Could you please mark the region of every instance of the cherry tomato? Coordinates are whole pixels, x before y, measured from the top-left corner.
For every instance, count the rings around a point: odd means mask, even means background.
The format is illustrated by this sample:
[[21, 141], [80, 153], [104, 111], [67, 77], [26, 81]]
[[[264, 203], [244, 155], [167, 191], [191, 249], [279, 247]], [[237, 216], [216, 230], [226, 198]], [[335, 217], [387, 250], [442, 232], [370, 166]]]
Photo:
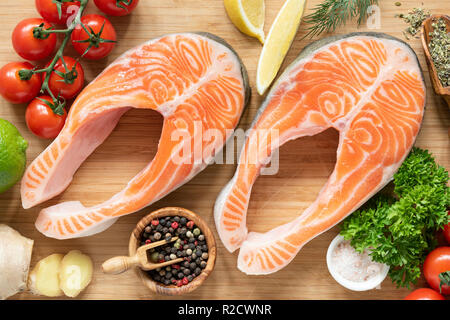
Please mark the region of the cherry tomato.
[[44, 29], [48, 29], [52, 26], [43, 19], [37, 18], [29, 18], [21, 21], [15, 28], [12, 35], [12, 42], [15, 50], [23, 59], [35, 61], [43, 59], [49, 56], [55, 49], [57, 39], [55, 33], [44, 35], [49, 37], [43, 38], [36, 38], [34, 34], [34, 29], [44, 23]]
[[[58, 60], [54, 67], [54, 71], [51, 73], [49, 80], [49, 87], [54, 95], [59, 95], [65, 99], [71, 99], [75, 97], [81, 90], [84, 84], [84, 71], [80, 63], [74, 59], [68, 56], [63, 57], [67, 70], [64, 66], [61, 60]], [[65, 74], [65, 77], [62, 77], [57, 73], [55, 71]], [[48, 67], [49, 63], [45, 66]]]
[[[81, 21], [90, 33], [89, 35], [81, 25], [77, 25], [72, 34], [71, 37], [72, 44], [76, 51], [84, 57], [89, 59], [96, 60], [106, 57], [111, 52], [115, 45], [116, 37], [115, 29], [108, 19], [102, 16], [94, 14], [89, 14], [82, 17]], [[90, 42], [77, 42], [87, 40], [90, 39]], [[107, 41], [115, 41], [113, 42], [104, 42]]]
[[23, 103], [28, 102], [38, 95], [42, 84], [42, 78], [40, 74], [34, 74], [27, 80], [22, 80], [19, 74], [19, 70], [32, 70], [34, 67], [30, 62], [12, 62], [7, 64], [0, 69], [0, 94], [7, 100], [13, 103]]
[[94, 0], [95, 5], [103, 12], [106, 14], [114, 16], [124, 16], [130, 14], [135, 8], [138, 4], [139, 0]]
[[414, 291], [404, 298], [404, 300], [445, 300], [445, 299], [442, 295], [435, 291], [431, 289], [427, 288], [421, 288]]
[[[448, 224], [444, 227], [443, 234], [448, 244], [450, 244], [450, 223]], [[450, 215], [450, 211], [448, 211], [449, 216]]]
[[450, 286], [448, 282], [442, 285], [440, 290], [441, 279], [438, 278], [440, 274], [448, 271], [450, 274], [450, 247], [438, 247], [428, 254], [425, 260], [423, 268], [424, 275], [430, 287], [439, 292], [445, 295], [450, 295]]
[[35, 4], [38, 12], [43, 18], [51, 23], [63, 25], [67, 25], [68, 20], [70, 24], [76, 15], [80, 7], [80, 1], [61, 2], [61, 17], [59, 16], [58, 9], [57, 5], [54, 0], [35, 0]]
[[43, 101], [39, 99], [48, 100], [51, 104], [52, 100], [49, 96], [40, 96], [32, 101], [28, 106], [26, 110], [26, 121], [27, 125], [31, 132], [40, 137], [46, 139], [51, 139], [56, 138], [59, 133], [62, 129], [65, 123], [67, 116], [65, 109], [63, 115], [58, 115], [53, 112], [53, 110]]

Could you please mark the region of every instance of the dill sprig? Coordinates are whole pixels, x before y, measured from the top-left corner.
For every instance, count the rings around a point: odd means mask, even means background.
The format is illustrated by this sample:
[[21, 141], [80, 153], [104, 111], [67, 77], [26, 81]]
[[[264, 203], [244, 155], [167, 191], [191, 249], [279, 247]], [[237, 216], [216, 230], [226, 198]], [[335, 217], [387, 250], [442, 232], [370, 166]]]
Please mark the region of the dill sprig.
[[368, 15], [368, 8], [372, 5], [378, 4], [378, 0], [325, 0], [314, 8], [314, 12], [308, 15], [304, 18], [304, 22], [313, 25], [307, 29], [309, 31], [306, 36], [310, 35], [311, 37], [316, 36], [324, 32], [334, 32], [338, 26], [344, 25], [350, 19], [357, 17], [358, 25], [365, 21]]

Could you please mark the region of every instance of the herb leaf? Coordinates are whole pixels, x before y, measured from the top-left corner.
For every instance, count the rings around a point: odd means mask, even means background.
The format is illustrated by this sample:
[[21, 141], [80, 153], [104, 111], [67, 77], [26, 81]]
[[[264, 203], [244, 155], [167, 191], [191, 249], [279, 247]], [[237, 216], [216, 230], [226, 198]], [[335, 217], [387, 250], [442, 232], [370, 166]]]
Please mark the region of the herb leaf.
[[377, 4], [379, 0], [326, 0], [314, 7], [314, 12], [306, 16], [303, 20], [307, 23], [313, 25], [307, 29], [309, 31], [307, 35], [314, 36], [318, 35], [324, 32], [333, 32], [338, 27], [345, 24], [349, 20], [357, 16], [358, 25], [365, 21], [368, 15], [368, 8], [372, 5]]
[[444, 167], [437, 165], [433, 157], [428, 151], [417, 148], [413, 148], [410, 154], [402, 164], [397, 172], [394, 176], [395, 194], [400, 197], [409, 192], [414, 186], [421, 185], [427, 185], [433, 187], [439, 187], [444, 188], [449, 178], [449, 174]]
[[449, 222], [447, 208], [450, 204], [450, 188], [446, 186], [450, 176], [443, 167], [437, 165], [428, 151], [414, 148], [394, 177], [394, 194], [390, 195], [378, 194], [370, 200], [360, 209], [356, 211], [341, 224], [341, 234], [346, 240], [350, 240], [353, 247], [359, 252], [369, 249], [372, 260], [390, 265], [389, 276], [396, 285], [409, 287], [417, 281], [421, 274], [421, 268], [426, 256], [436, 245], [435, 232]]

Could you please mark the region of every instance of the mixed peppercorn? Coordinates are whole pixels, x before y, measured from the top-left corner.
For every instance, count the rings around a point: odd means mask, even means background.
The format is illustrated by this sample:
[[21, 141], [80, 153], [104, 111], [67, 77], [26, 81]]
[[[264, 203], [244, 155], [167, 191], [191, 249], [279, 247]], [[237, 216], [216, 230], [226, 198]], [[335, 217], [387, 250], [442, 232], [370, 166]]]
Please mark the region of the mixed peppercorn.
[[208, 248], [205, 237], [193, 221], [189, 220], [185, 217], [175, 216], [169, 216], [158, 219], [154, 219], [144, 230], [141, 237], [141, 245], [149, 244], [156, 241], [165, 240], [170, 241], [174, 236], [179, 238], [175, 241], [149, 250], [148, 252], [150, 261], [154, 263], [160, 263], [181, 258], [185, 259], [180, 263], [175, 264], [162, 268], [160, 268], [147, 272], [154, 281], [167, 285], [174, 285], [179, 286], [186, 285], [199, 275], [206, 266], [208, 259]]

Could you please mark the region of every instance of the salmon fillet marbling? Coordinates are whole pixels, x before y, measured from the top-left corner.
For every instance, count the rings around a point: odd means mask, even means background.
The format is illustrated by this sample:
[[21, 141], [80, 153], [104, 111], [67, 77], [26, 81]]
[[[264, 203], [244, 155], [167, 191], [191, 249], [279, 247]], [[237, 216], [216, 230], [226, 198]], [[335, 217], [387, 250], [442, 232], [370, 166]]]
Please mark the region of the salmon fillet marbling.
[[[390, 181], [412, 147], [420, 127], [424, 110], [426, 94], [423, 77], [416, 55], [408, 45], [398, 39], [379, 33], [356, 33], [343, 36], [323, 39], [308, 46], [280, 77], [267, 96], [251, 126], [252, 131], [243, 147], [235, 175], [225, 187], [217, 199], [214, 211], [217, 230], [224, 245], [231, 252], [239, 248], [238, 268], [248, 274], [267, 274], [275, 272], [286, 266], [307, 242], [335, 225], [358, 208]], [[336, 164], [333, 172], [313, 203], [293, 221], [264, 233], [247, 232], [246, 215], [252, 187], [262, 168], [274, 150], [290, 140], [319, 133], [329, 128], [334, 128], [340, 132]], [[278, 130], [278, 138], [275, 142], [269, 136], [271, 130]], [[258, 156], [256, 162], [249, 161], [255, 151]]]
[[[134, 177], [123, 190], [105, 202], [92, 207], [85, 207], [78, 201], [65, 202], [42, 210], [36, 222], [37, 229], [47, 236], [59, 239], [87, 236], [103, 231], [115, 222], [118, 217], [135, 212], [151, 204], [185, 183], [199, 173], [222, 147], [237, 125], [250, 94], [246, 72], [237, 54], [221, 38], [205, 33], [184, 33], [167, 35], [150, 41], [127, 52], [109, 66], [80, 93], [70, 110], [66, 124], [57, 138], [30, 165], [24, 175], [21, 187], [22, 203], [24, 208], [29, 208], [56, 196], [67, 188], [80, 165], [109, 135], [123, 114], [131, 108], [154, 109], [164, 116], [163, 128], [156, 155], [149, 165]], [[218, 131], [222, 139], [206, 139], [201, 134], [210, 129]], [[201, 154], [194, 152], [194, 143], [201, 143]], [[191, 146], [190, 152], [184, 153], [180, 151], [187, 145]], [[173, 132], [179, 132], [178, 139], [174, 139]], [[175, 161], [175, 157], [182, 158]]]

